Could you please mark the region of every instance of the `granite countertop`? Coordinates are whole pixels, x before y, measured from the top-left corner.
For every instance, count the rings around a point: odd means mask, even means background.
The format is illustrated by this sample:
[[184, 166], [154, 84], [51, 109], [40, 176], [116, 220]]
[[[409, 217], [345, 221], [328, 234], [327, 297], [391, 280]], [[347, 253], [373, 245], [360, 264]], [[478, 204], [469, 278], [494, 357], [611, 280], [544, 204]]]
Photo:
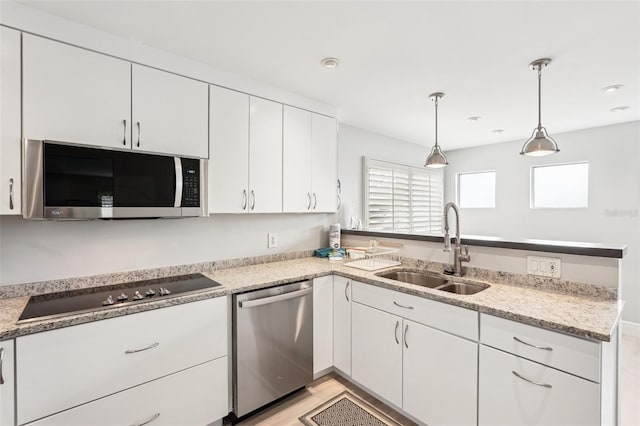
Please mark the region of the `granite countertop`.
[[[449, 278], [454, 281], [479, 282], [490, 284], [489, 288], [474, 295], [458, 295], [378, 277], [375, 273], [357, 269], [319, 258], [306, 257], [295, 259], [204, 271], [204, 275], [220, 283], [222, 287], [168, 299], [67, 316], [53, 319], [15, 324], [28, 300], [28, 296], [0, 299], [0, 340], [153, 309], [238, 293], [280, 284], [334, 274], [367, 283], [486, 313], [532, 325], [596, 341], [609, 341], [621, 313], [622, 304], [618, 301], [589, 294], [578, 294], [526, 286], [505, 284], [491, 279], [479, 279], [475, 276], [462, 278]], [[436, 270], [429, 263], [406, 265], [412, 268]], [[174, 275], [181, 273], [175, 270]]]

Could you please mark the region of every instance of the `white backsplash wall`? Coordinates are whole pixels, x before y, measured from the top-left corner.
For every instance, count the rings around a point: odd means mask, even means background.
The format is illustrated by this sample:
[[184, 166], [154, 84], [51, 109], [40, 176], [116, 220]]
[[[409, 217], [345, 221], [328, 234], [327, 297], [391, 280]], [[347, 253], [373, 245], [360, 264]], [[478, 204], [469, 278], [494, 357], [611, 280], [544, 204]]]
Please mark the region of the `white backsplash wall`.
[[[496, 170], [496, 209], [461, 209], [461, 228], [463, 234], [489, 235], [518, 239], [525, 238], [588, 242], [608, 244], [626, 244], [629, 250], [622, 262], [622, 298], [627, 302], [622, 316], [625, 320], [640, 323], [640, 121], [551, 135], [558, 141], [560, 152], [551, 156], [534, 158], [518, 155], [524, 140], [445, 152], [450, 164], [445, 170], [445, 201], [455, 200], [456, 176], [458, 172]], [[589, 160], [589, 207], [585, 209], [530, 209], [530, 168], [534, 165], [570, 163]]]
[[[334, 214], [247, 214], [243, 215], [216, 215], [206, 218], [179, 219], [83, 221], [67, 222], [27, 221], [17, 216], [0, 216], [0, 285], [12, 284], [184, 264], [234, 258], [248, 257], [314, 249], [328, 246], [328, 226], [336, 220]], [[267, 235], [270, 231], [278, 234], [278, 248], [267, 249]]]

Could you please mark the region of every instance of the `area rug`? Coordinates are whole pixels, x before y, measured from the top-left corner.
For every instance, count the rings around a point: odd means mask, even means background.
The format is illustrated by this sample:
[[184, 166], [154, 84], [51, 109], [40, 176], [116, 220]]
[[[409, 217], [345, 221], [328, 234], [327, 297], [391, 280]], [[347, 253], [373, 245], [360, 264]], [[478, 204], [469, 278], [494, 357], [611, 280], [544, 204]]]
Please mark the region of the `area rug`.
[[299, 418], [304, 425], [311, 426], [401, 426], [400, 424], [389, 417], [358, 397], [347, 391], [344, 392], [330, 399]]

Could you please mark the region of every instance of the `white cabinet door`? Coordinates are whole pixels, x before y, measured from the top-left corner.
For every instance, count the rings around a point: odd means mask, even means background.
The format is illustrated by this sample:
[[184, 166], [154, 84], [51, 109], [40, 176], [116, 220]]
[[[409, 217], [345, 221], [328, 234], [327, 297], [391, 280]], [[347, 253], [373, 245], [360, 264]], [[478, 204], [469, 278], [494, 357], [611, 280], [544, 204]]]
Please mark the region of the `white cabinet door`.
[[14, 376], [14, 340], [8, 340], [6, 341], [0, 341], [0, 426], [12, 426], [15, 424], [14, 408], [14, 391], [15, 387]]
[[209, 193], [209, 213], [240, 213], [248, 211], [249, 163], [249, 95], [215, 86], [210, 86], [210, 157], [208, 165]]
[[282, 124], [282, 104], [259, 98], [250, 97], [249, 143], [249, 211], [253, 213], [282, 213], [282, 187], [283, 183], [282, 166], [282, 137], [283, 133]]
[[352, 280], [338, 276], [334, 276], [333, 293], [333, 337], [334, 341], [333, 348], [333, 360], [334, 366], [350, 377], [351, 374], [351, 333], [352, 329], [351, 322], [351, 305], [351, 298]]
[[477, 392], [478, 344], [405, 319], [403, 333], [403, 410], [423, 422], [431, 426], [446, 425], [477, 425]]
[[311, 116], [311, 176], [313, 203], [312, 208], [313, 212], [335, 212], [337, 207], [337, 144], [336, 121], [334, 118], [313, 113]]
[[28, 34], [23, 34], [23, 137], [29, 139], [46, 139], [117, 148], [130, 148], [131, 126], [131, 63]]
[[304, 110], [284, 105], [283, 154], [283, 212], [310, 212], [312, 207], [311, 172], [311, 113]]
[[398, 407], [402, 407], [402, 318], [356, 303], [352, 303], [352, 378], [357, 382]]
[[132, 71], [132, 100], [133, 146], [134, 150], [203, 158], [209, 158], [208, 147], [208, 84], [144, 66], [134, 64]]
[[314, 354], [313, 363], [313, 369], [314, 375], [333, 366], [333, 281], [334, 277], [332, 275], [313, 279], [313, 350]]
[[228, 414], [228, 398], [227, 385], [228, 379], [227, 356], [197, 366], [141, 385], [37, 421], [30, 424], [36, 426], [87, 426], [138, 425], [149, 424], [155, 426], [166, 426], [185, 425], [199, 426], [212, 423]]
[[0, 214], [21, 214], [21, 92], [21, 70], [20, 33], [16, 31], [1, 26], [0, 31], [0, 148]]
[[[567, 426], [574, 425], [587, 426], [600, 424], [600, 388], [597, 384], [557, 370], [498, 350], [481, 345], [480, 350], [479, 399], [479, 417], [478, 422], [479, 426], [513, 425]], [[451, 365], [447, 368], [456, 369], [458, 365]]]

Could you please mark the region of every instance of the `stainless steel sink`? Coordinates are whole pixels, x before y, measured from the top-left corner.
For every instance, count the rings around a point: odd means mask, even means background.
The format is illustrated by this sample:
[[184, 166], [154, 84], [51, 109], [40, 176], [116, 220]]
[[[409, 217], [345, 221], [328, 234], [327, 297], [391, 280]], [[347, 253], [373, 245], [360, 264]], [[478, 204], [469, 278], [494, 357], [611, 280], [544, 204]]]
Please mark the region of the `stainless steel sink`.
[[475, 294], [489, 287], [485, 285], [479, 285], [464, 283], [452, 283], [436, 288], [439, 290], [462, 295], [470, 295]]
[[377, 276], [420, 286], [448, 292], [461, 295], [470, 295], [475, 294], [489, 287], [488, 285], [456, 282], [451, 282], [446, 278], [436, 274], [422, 271], [389, 271], [376, 274]]
[[375, 274], [381, 277], [416, 285], [430, 288], [434, 288], [445, 285], [449, 282], [447, 279], [431, 273], [416, 271], [392, 271], [383, 273]]

